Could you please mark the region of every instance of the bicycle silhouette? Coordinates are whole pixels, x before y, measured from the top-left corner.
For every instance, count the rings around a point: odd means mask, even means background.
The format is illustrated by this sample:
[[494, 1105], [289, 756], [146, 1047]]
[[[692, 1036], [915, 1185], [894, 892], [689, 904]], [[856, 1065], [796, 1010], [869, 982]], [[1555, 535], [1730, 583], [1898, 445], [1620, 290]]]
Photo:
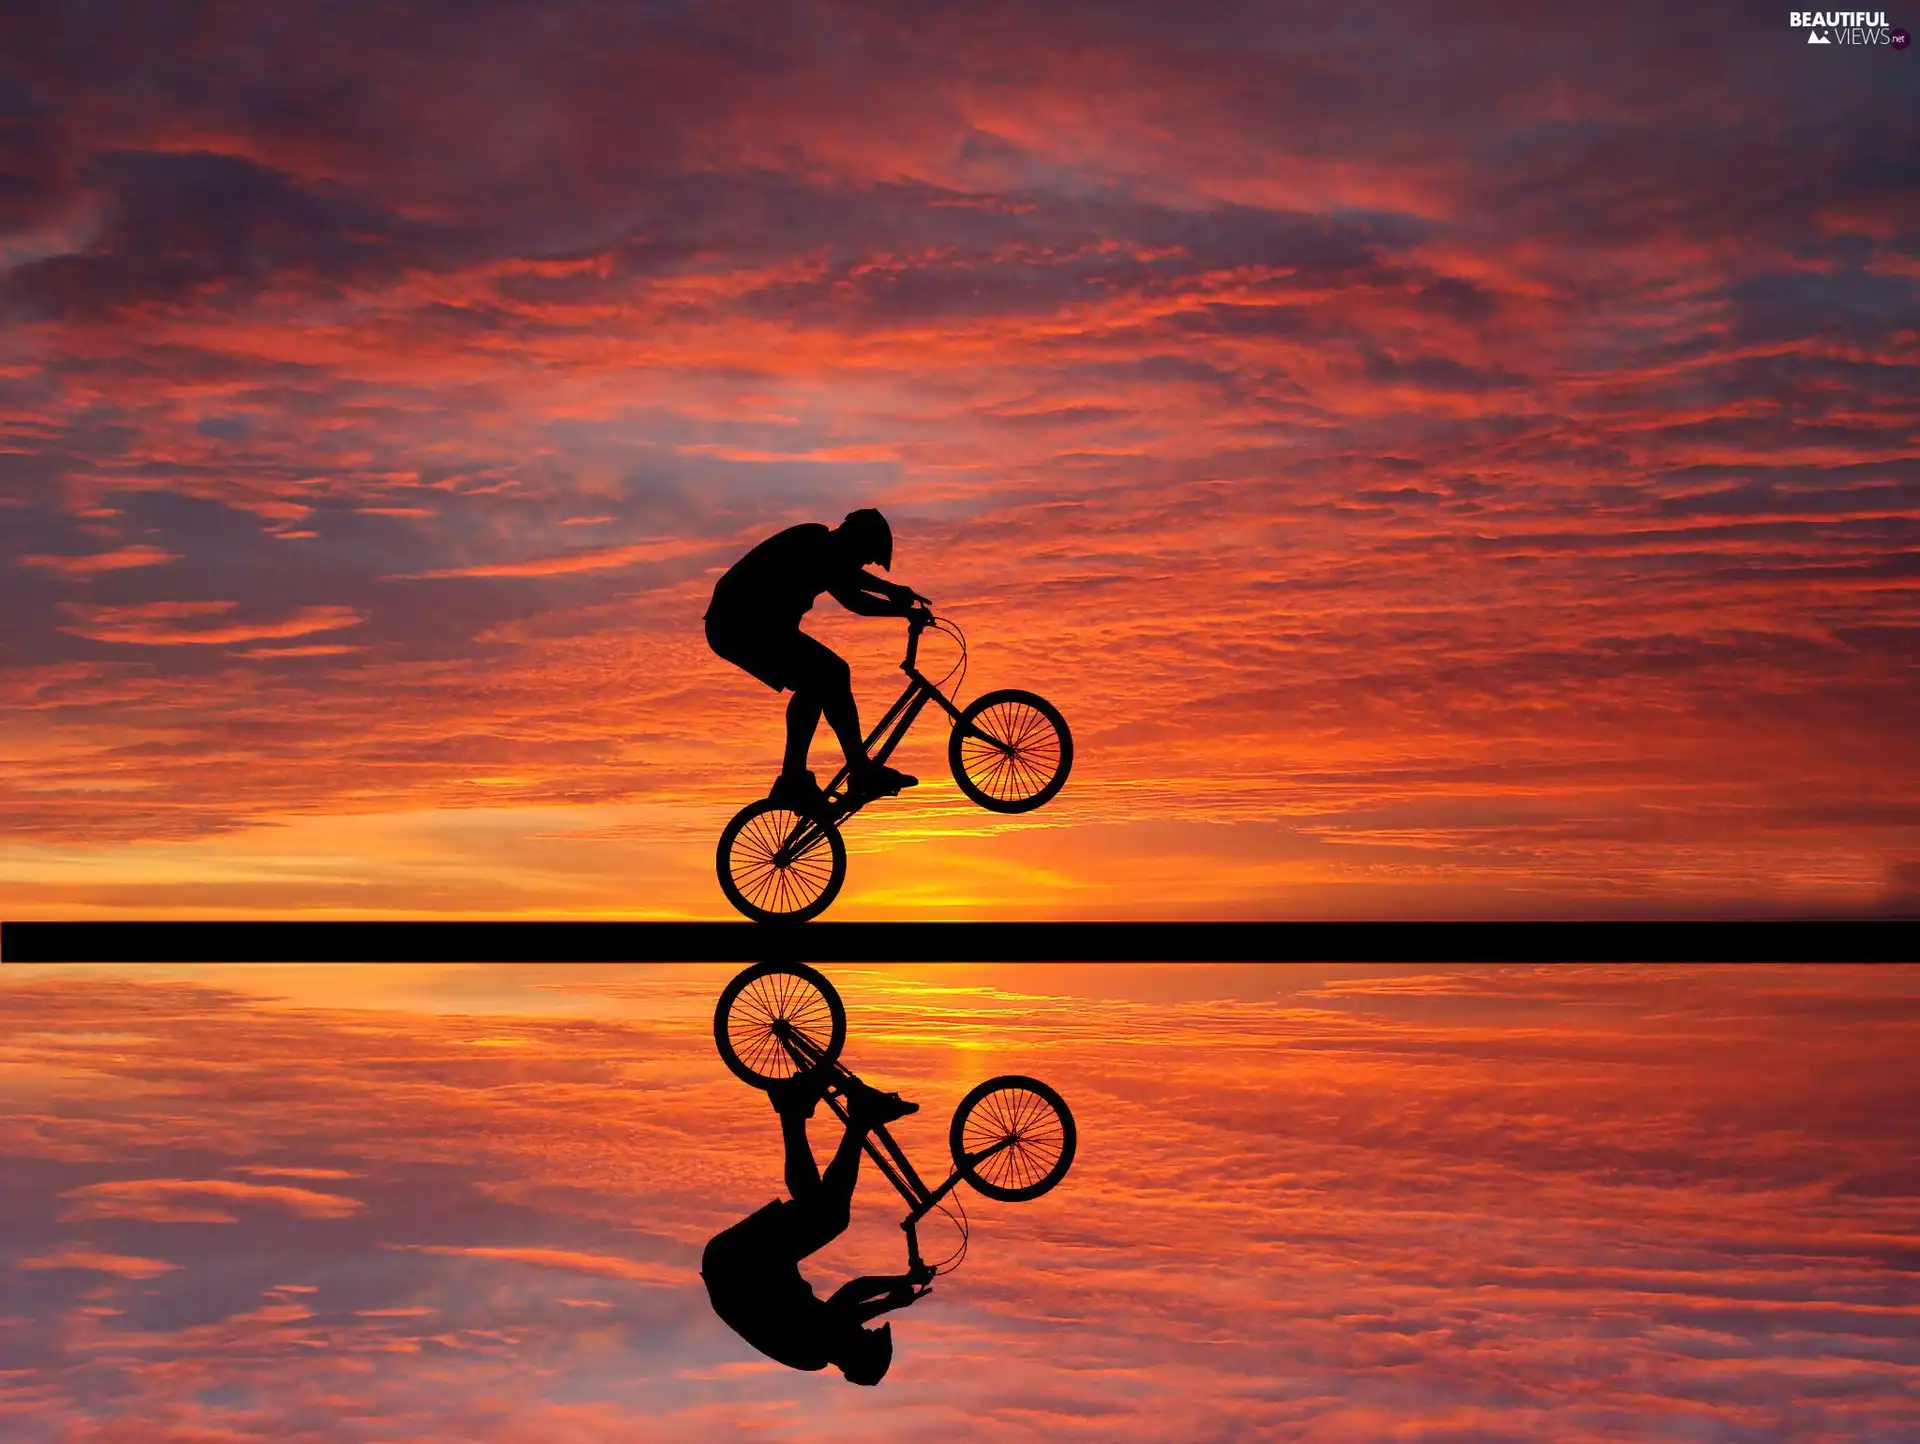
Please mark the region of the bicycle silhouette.
[[[954, 720], [948, 748], [950, 770], [962, 793], [982, 808], [1004, 813], [1028, 812], [1050, 801], [1066, 782], [1074, 749], [1066, 721], [1054, 706], [1034, 693], [1006, 688], [981, 695], [963, 711], [949, 699], [943, 684], [964, 675], [967, 657], [965, 636], [952, 621], [918, 610], [909, 619], [907, 650], [900, 667], [909, 679], [901, 694], [864, 742], [865, 752], [873, 762], [885, 763], [929, 702], [936, 702]], [[715, 862], [722, 890], [735, 908], [754, 921], [798, 923], [814, 918], [831, 904], [844, 882], [847, 864], [841, 825], [877, 797], [850, 789], [850, 766], [843, 766], [824, 790], [825, 806], [817, 815], [805, 814], [766, 798], [742, 808], [721, 833]], [[931, 680], [916, 666], [920, 637], [929, 626], [956, 640], [960, 659], [939, 684]]]
[[[965, 1257], [969, 1226], [957, 1196], [947, 1205], [961, 1179], [990, 1198], [1017, 1203], [1037, 1198], [1058, 1184], [1072, 1165], [1077, 1145], [1076, 1125], [1062, 1097], [1045, 1083], [1022, 1075], [1001, 1075], [976, 1085], [959, 1103], [948, 1131], [954, 1170], [938, 1187], [927, 1186], [885, 1126], [873, 1126], [864, 1139], [864, 1151], [910, 1207], [904, 1221], [910, 1271], [949, 1272]], [[838, 1060], [846, 1038], [845, 1008], [832, 984], [814, 969], [799, 963], [765, 962], [747, 968], [732, 979], [719, 997], [714, 1020], [715, 1043], [726, 1066], [740, 1079], [760, 1089], [815, 1070], [825, 1071], [823, 1099], [844, 1125], [848, 1121], [847, 1090], [861, 1081]], [[919, 1254], [918, 1223], [937, 1208], [959, 1229], [960, 1243], [953, 1254], [930, 1269]]]

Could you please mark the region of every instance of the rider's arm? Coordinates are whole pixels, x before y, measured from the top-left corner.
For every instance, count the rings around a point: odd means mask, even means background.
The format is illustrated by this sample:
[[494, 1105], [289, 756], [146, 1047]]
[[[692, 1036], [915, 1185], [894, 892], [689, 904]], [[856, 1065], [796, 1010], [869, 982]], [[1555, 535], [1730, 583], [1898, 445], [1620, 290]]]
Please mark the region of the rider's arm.
[[853, 1279], [836, 1291], [829, 1301], [830, 1306], [848, 1311], [856, 1321], [863, 1323], [881, 1314], [909, 1305], [930, 1290], [923, 1284], [916, 1288], [913, 1275], [893, 1275], [889, 1276], [863, 1276]]
[[911, 608], [914, 603], [930, 604], [930, 600], [905, 585], [874, 576], [863, 569], [860, 574], [862, 586], [882, 593], [904, 608]]
[[829, 592], [840, 605], [857, 614], [871, 616], [904, 616], [910, 613], [918, 595], [909, 588], [874, 576], [862, 569], [846, 581], [828, 588]]

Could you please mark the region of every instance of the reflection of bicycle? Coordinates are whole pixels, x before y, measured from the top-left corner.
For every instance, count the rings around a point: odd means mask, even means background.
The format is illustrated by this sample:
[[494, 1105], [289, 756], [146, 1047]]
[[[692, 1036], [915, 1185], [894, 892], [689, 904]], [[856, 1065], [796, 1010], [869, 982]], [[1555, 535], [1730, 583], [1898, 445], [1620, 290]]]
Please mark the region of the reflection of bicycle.
[[[977, 1191], [1002, 1201], [1027, 1201], [1048, 1192], [1065, 1176], [1074, 1158], [1077, 1136], [1074, 1121], [1061, 1096], [1048, 1085], [1024, 1076], [1004, 1075], [978, 1084], [960, 1102], [948, 1131], [954, 1170], [938, 1188], [926, 1186], [884, 1125], [872, 1128], [864, 1140], [865, 1153], [910, 1206], [901, 1228], [906, 1232], [910, 1271], [927, 1269], [920, 1255], [917, 1225], [936, 1208], [953, 1220], [961, 1236], [957, 1250], [929, 1273], [949, 1272], [964, 1257], [968, 1230], [965, 1214], [951, 1194], [963, 1178]], [[800, 963], [766, 962], [742, 970], [722, 991], [714, 1018], [715, 1043], [726, 1066], [745, 1082], [761, 1088], [820, 1069], [825, 1074], [825, 1102], [844, 1123], [848, 1120], [847, 1090], [861, 1081], [837, 1060], [846, 1038], [845, 1010], [835, 988], [822, 974]]]
[[[961, 791], [975, 803], [994, 812], [1017, 813], [1038, 808], [1054, 797], [1065, 783], [1073, 760], [1073, 743], [1065, 719], [1049, 702], [1030, 692], [1008, 689], [985, 693], [962, 711], [950, 701], [943, 684], [965, 674], [966, 642], [957, 625], [918, 610], [910, 617], [907, 649], [901, 667], [909, 679], [904, 691], [866, 739], [865, 752], [875, 763], [885, 763], [929, 701], [936, 701], [955, 721], [947, 749], [951, 771]], [[748, 918], [763, 922], [804, 922], [829, 907], [845, 880], [846, 852], [839, 826], [874, 798], [850, 788], [850, 767], [843, 766], [825, 790], [825, 806], [818, 815], [808, 815], [766, 798], [739, 811], [721, 833], [716, 858], [720, 884], [729, 901]], [[921, 633], [929, 626], [956, 640], [960, 659], [939, 684], [929, 679], [915, 665]]]

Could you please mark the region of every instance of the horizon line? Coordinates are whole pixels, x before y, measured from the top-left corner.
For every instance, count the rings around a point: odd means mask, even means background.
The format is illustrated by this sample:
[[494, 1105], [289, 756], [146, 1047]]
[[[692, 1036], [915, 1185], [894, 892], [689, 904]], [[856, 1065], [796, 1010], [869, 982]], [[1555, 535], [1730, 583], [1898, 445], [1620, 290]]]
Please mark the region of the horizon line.
[[742, 921], [448, 920], [136, 920], [0, 922], [0, 964], [415, 962], [615, 963], [750, 962], [772, 959], [838, 962], [1569, 963], [1578, 962], [1905, 962], [1920, 956], [1920, 916], [1878, 916], [1637, 919], [1142, 921], [850, 921], [771, 926]]

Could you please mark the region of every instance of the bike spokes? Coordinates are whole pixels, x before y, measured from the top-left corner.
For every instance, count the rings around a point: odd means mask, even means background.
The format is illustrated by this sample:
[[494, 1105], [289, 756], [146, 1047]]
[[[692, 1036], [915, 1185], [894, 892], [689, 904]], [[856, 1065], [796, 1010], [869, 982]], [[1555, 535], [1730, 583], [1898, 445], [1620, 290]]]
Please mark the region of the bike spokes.
[[747, 820], [734, 839], [728, 860], [731, 877], [745, 900], [764, 913], [783, 917], [801, 911], [827, 890], [835, 870], [833, 853], [826, 833], [817, 822], [785, 809], [768, 809]]
[[741, 971], [722, 991], [714, 1014], [714, 1036], [720, 1056], [734, 1074], [752, 1085], [764, 1088], [794, 1076], [830, 1066], [845, 1042], [845, 1008], [830, 982], [815, 970], [797, 962], [765, 962]]
[[1022, 698], [1009, 697], [992, 701], [970, 713], [957, 738], [957, 771], [990, 806], [1020, 805], [1048, 791], [1062, 771], [1065, 743], [1054, 718]]
[[748, 983], [734, 999], [725, 1019], [727, 1041], [748, 1071], [766, 1080], [792, 1077], [826, 1055], [834, 1032], [832, 1013], [826, 998], [803, 978], [789, 972], [771, 972]]
[[962, 1103], [962, 1117], [954, 1119], [954, 1156], [978, 1189], [997, 1198], [1030, 1198], [1052, 1187], [1073, 1161], [1073, 1123], [1059, 1095], [1026, 1079], [1007, 1079]]

